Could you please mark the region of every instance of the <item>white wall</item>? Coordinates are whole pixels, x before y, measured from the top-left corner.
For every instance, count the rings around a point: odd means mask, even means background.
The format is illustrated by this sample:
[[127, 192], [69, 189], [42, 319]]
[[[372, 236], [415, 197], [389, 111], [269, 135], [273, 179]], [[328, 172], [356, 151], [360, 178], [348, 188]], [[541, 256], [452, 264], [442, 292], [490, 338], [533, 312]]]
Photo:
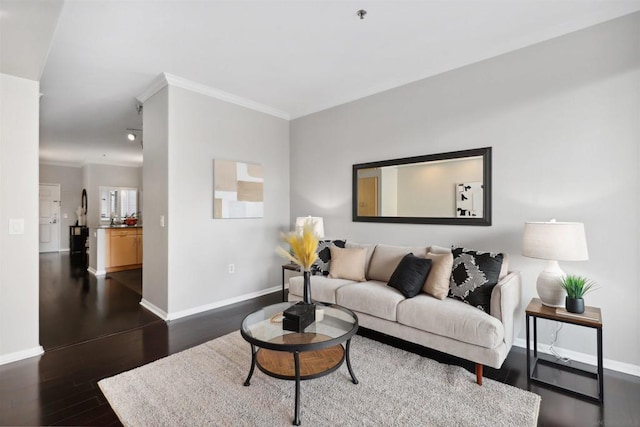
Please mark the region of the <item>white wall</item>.
[[[42, 353], [39, 343], [38, 300], [39, 296], [38, 239], [38, 159], [39, 83], [0, 73], [0, 364]], [[24, 219], [24, 234], [9, 236], [8, 227], [10, 219]]]
[[139, 188], [141, 186], [140, 177], [140, 167], [132, 167], [97, 164], [88, 164], [83, 167], [84, 180], [86, 183], [87, 197], [88, 201], [87, 220], [89, 225], [94, 226], [99, 225], [100, 221], [100, 205], [99, 186]]
[[[524, 221], [556, 219], [585, 222], [590, 261], [560, 263], [566, 272], [585, 275], [599, 282], [602, 288], [586, 297], [587, 304], [602, 307], [604, 322], [604, 358], [632, 366], [640, 373], [640, 290], [633, 270], [640, 258], [640, 167], [640, 14], [635, 14], [302, 118], [291, 122], [291, 218], [310, 212], [323, 216], [327, 234], [356, 241], [414, 245], [422, 244], [455, 245], [509, 252], [512, 268], [523, 271], [523, 304], [536, 295], [535, 281], [545, 262], [521, 257], [521, 237]], [[493, 146], [493, 227], [352, 223], [351, 218], [351, 166], [357, 163], [482, 147]], [[590, 329], [564, 326], [558, 345], [578, 352], [595, 355], [595, 335]], [[541, 326], [541, 341], [548, 341], [552, 327]], [[320, 146], [325, 156], [323, 162], [311, 161]]]
[[[168, 309], [170, 314], [188, 311], [279, 285], [282, 262], [275, 253], [280, 231], [289, 230], [289, 125], [288, 121], [174, 86], [169, 86], [168, 191], [168, 270], [169, 296]], [[213, 219], [213, 159], [230, 159], [263, 164], [264, 170], [264, 219]], [[235, 263], [235, 274], [228, 274], [228, 266]], [[150, 181], [145, 173], [146, 191], [150, 192]], [[145, 145], [149, 136], [145, 122]], [[145, 169], [148, 164], [145, 146]], [[145, 240], [150, 230], [145, 227]], [[148, 197], [144, 202], [149, 211]], [[145, 121], [148, 107], [145, 103]]]
[[[40, 183], [45, 183], [60, 184], [61, 194], [60, 229], [60, 250], [69, 250], [69, 226], [75, 225], [77, 220], [76, 209], [81, 206], [82, 192], [82, 167], [72, 167], [44, 164], [39, 164]], [[63, 218], [66, 213], [67, 218]]]

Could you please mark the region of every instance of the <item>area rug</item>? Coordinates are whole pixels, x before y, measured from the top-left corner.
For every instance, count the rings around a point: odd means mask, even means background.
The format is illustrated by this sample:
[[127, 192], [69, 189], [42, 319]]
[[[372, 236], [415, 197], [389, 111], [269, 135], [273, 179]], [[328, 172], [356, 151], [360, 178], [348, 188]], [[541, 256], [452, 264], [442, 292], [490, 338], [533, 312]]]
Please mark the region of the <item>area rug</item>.
[[[322, 378], [301, 382], [301, 422], [307, 426], [523, 426], [536, 426], [541, 399], [538, 395], [485, 378], [483, 386], [475, 384], [475, 375], [460, 367], [443, 364], [360, 336], [352, 338], [351, 353], [352, 367], [360, 382], [357, 386], [351, 382], [346, 366]], [[98, 384], [124, 426], [290, 426], [293, 418], [294, 404], [294, 382], [270, 378], [256, 368], [250, 387], [242, 386], [250, 366], [250, 346], [237, 331], [225, 336], [113, 377], [101, 380]]]

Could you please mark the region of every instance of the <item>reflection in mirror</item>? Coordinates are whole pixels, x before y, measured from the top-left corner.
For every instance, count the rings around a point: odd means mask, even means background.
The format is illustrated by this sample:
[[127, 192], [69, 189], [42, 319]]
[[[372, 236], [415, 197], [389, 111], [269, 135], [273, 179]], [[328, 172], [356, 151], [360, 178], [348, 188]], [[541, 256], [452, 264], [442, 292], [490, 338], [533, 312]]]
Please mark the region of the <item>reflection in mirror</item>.
[[354, 221], [484, 225], [491, 225], [490, 210], [491, 147], [478, 149], [354, 165], [353, 170], [353, 217]]
[[113, 216], [115, 221], [121, 221], [126, 215], [130, 216], [138, 212], [137, 193], [137, 188], [126, 188], [104, 187], [99, 187], [100, 195], [100, 222], [109, 222]]

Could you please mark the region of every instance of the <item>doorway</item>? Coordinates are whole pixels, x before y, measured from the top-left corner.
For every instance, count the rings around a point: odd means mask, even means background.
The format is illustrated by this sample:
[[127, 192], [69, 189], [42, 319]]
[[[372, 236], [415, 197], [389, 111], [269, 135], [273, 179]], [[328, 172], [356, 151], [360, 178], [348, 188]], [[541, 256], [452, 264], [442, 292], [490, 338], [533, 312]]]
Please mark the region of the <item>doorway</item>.
[[40, 184], [39, 189], [39, 253], [54, 252], [58, 252], [60, 248], [60, 184]]
[[370, 216], [374, 217], [378, 215], [378, 177], [369, 177], [367, 178], [358, 178], [358, 209], [357, 216]]

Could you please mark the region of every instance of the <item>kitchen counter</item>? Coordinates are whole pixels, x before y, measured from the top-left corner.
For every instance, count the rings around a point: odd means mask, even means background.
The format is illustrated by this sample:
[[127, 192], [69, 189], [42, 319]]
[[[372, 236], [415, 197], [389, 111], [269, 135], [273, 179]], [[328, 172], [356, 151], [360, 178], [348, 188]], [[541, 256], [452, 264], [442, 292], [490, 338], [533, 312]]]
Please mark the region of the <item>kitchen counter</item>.
[[122, 224], [118, 224], [120, 225], [112, 225], [114, 226], [109, 225], [89, 226], [90, 229], [104, 229], [123, 228], [142, 228], [143, 226], [142, 224], [138, 224], [130, 226], [128, 225]]
[[112, 226], [108, 225], [89, 226], [90, 230], [89, 237], [89, 246], [90, 250], [88, 271], [97, 276], [105, 275], [107, 273], [117, 271], [135, 269], [142, 267], [143, 252], [143, 224], [138, 224], [130, 226], [122, 224]]

